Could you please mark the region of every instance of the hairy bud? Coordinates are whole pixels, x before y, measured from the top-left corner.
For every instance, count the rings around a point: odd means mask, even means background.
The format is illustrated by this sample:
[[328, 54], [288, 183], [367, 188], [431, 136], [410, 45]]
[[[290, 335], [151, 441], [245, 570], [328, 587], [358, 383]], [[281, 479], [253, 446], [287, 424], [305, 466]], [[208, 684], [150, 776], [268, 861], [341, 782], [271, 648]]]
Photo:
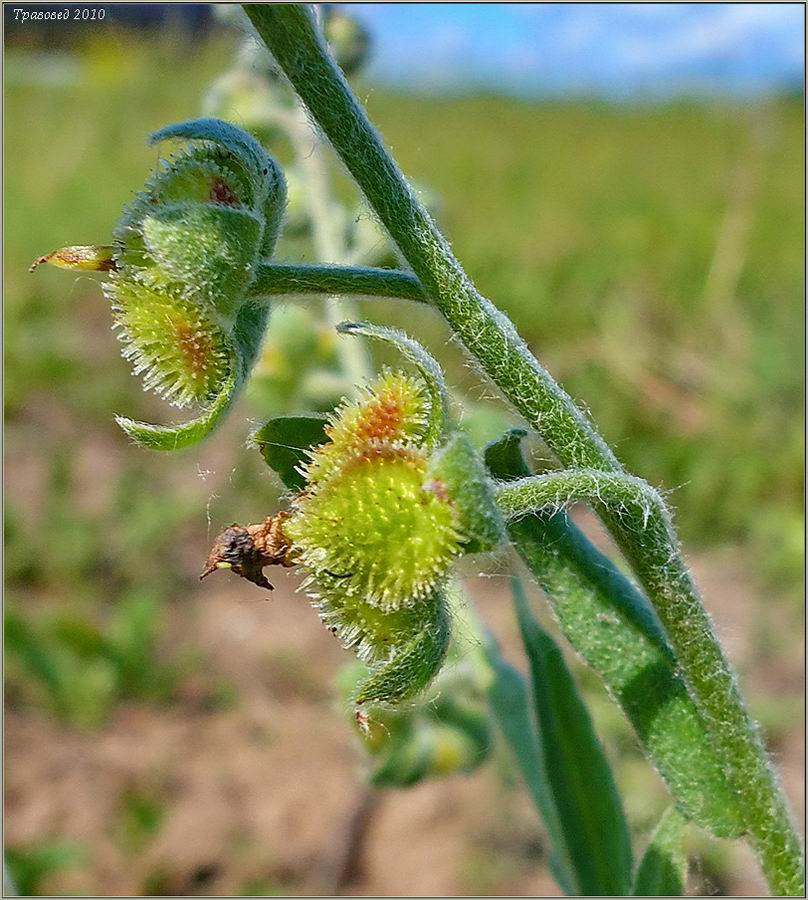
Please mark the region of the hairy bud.
[[[375, 710], [372, 718], [353, 714], [353, 721], [361, 743], [368, 781], [376, 787], [408, 787], [429, 779], [472, 772], [488, 757], [491, 747], [491, 736], [486, 714], [485, 703], [474, 673], [454, 643], [447, 656], [452, 665], [444, 668], [419, 703]], [[339, 673], [338, 681], [342, 696], [347, 700], [356, 694], [356, 685], [366, 679], [370, 673], [366, 666], [354, 662]]]

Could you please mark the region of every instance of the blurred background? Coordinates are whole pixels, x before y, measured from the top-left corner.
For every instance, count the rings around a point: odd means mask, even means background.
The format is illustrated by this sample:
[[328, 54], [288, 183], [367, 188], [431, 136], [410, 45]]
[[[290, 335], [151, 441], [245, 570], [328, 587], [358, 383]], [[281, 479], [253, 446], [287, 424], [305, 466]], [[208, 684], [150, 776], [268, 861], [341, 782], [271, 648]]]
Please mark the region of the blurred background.
[[[246, 441], [249, 431], [272, 414], [301, 408], [300, 360], [333, 364], [334, 338], [314, 305], [281, 305], [252, 385], [221, 431], [202, 446], [170, 457], [131, 447], [112, 415], [170, 422], [174, 412], [141, 388], [121, 357], [97, 278], [28, 267], [34, 258], [63, 245], [107, 242], [121, 211], [158, 161], [145, 136], [160, 126], [216, 109], [250, 128], [252, 105], [238, 91], [263, 69], [238, 18], [213, 6], [105, 6], [103, 19], [25, 24], [5, 5], [5, 799], [6, 860], [21, 894], [554, 894], [542, 829], [500, 747], [474, 775], [430, 780], [408, 790], [370, 790], [335, 679], [346, 657], [296, 590], [295, 575], [278, 573], [272, 601], [237, 579], [196, 580], [213, 536], [230, 521], [255, 522], [277, 509], [281, 488]], [[803, 301], [804, 283], [803, 6], [796, 4], [731, 4], [343, 5], [367, 39], [368, 61], [352, 80], [404, 171], [416, 182], [478, 288], [509, 313], [539, 358], [593, 417], [626, 466], [669, 492], [689, 559], [800, 816], [803, 808]], [[572, 660], [615, 771], [639, 845], [665, 804], [665, 791], [595, 678]], [[452, 384], [467, 398], [466, 423], [479, 442], [511, 423], [433, 314], [374, 302], [362, 308], [372, 319], [406, 326], [442, 359]], [[693, 834], [692, 891], [755, 894], [762, 886], [746, 851]], [[521, 667], [502, 558], [467, 583], [485, 622]], [[334, 164], [332, 174], [348, 233], [382, 263], [396, 264], [355, 190]], [[280, 260], [318, 260], [309, 235], [295, 225], [295, 192]], [[288, 163], [291, 150], [266, 132], [267, 145]]]

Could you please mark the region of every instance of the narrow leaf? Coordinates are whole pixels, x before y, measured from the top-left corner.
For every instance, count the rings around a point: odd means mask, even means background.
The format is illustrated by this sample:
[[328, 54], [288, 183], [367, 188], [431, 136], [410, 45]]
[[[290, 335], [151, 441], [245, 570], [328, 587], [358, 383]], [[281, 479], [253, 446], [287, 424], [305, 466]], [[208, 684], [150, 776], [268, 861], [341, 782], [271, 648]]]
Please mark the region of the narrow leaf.
[[[656, 616], [646, 599], [605, 554], [600, 553], [564, 513], [531, 515], [509, 524], [508, 530], [515, 547], [546, 594], [563, 635], [603, 681], [632, 724], [648, 756], [666, 782], [684, 815], [721, 837], [732, 837], [740, 835], [740, 815], [700, 715], [676, 669], [675, 660]], [[519, 448], [521, 429], [514, 429], [486, 448], [485, 459], [493, 476], [503, 481], [531, 474]]]
[[19, 658], [30, 674], [41, 681], [54, 696], [60, 696], [62, 689], [62, 679], [57, 662], [47, 650], [30, 625], [20, 616], [9, 610], [4, 616], [4, 643], [5, 649]]
[[307, 461], [308, 457], [306, 451], [326, 440], [325, 430], [328, 420], [326, 416], [319, 415], [278, 416], [269, 420], [252, 437], [252, 441], [258, 448], [267, 465], [277, 473], [287, 488], [301, 491], [305, 486], [305, 480], [298, 470], [299, 466]]
[[494, 477], [507, 480], [530, 476], [531, 472], [524, 460], [521, 447], [521, 441], [529, 434], [524, 428], [512, 428], [495, 441], [493, 441], [484, 448], [484, 462]]
[[483, 650], [493, 676], [488, 688], [488, 698], [491, 710], [510, 748], [529, 793], [544, 823], [553, 850], [550, 860], [550, 866], [559, 885], [568, 896], [579, 893], [564, 836], [547, 776], [540, 746], [537, 740], [529, 692], [522, 675], [503, 660], [493, 640], [489, 638]]
[[187, 448], [199, 442], [214, 430], [234, 401], [242, 382], [234, 370], [228, 378], [212, 406], [200, 416], [188, 422], [174, 425], [157, 425], [139, 422], [120, 416], [116, 416], [116, 422], [136, 443], [144, 448], [161, 451], [171, 451]]
[[662, 897], [667, 896], [682, 896], [685, 892], [687, 869], [687, 858], [684, 851], [683, 842], [686, 821], [675, 808], [671, 806], [663, 816], [653, 834], [638, 868], [632, 892], [634, 896]]
[[530, 666], [532, 693], [547, 776], [579, 888], [584, 895], [625, 895], [630, 889], [632, 860], [629, 833], [622, 806], [610, 768], [596, 736], [588, 711], [579, 694], [559, 648], [533, 617], [519, 581], [513, 579], [514, 598], [519, 625]]
[[425, 445], [429, 447], [436, 445], [448, 430], [448, 419], [449, 405], [448, 394], [442, 372], [437, 362], [420, 344], [397, 329], [363, 323], [346, 323], [337, 326], [337, 331], [342, 334], [359, 335], [390, 343], [407, 359], [416, 366], [425, 384], [430, 400], [430, 416], [424, 440]]

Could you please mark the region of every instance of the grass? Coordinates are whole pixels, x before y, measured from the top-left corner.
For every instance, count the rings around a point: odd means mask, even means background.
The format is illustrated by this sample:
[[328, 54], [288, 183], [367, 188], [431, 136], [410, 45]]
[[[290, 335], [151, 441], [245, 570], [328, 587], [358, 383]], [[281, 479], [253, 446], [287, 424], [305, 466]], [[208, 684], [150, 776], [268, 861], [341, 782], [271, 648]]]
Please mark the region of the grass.
[[85, 854], [81, 846], [69, 842], [48, 841], [6, 849], [6, 865], [17, 896], [36, 896], [45, 892], [48, 879], [63, 870], [77, 866], [83, 861]]

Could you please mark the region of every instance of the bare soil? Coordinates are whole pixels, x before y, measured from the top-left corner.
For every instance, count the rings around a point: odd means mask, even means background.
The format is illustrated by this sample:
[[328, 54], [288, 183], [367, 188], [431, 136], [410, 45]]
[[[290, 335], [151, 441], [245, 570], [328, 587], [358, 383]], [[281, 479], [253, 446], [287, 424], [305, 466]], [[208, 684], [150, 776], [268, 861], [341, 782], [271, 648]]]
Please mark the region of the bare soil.
[[[501, 759], [470, 777], [453, 777], [401, 791], [387, 791], [363, 810], [371, 810], [362, 847], [354, 846], [346, 880], [344, 852], [352, 818], [367, 802], [359, 753], [330, 684], [345, 655], [295, 588], [294, 575], [276, 572], [277, 591], [268, 599], [251, 585], [226, 575], [197, 586], [191, 568], [205, 553], [201, 540], [197, 555], [188, 552], [188, 593], [170, 609], [169, 643], [197, 648], [207, 655], [205, 670], [184, 686], [180, 702], [168, 708], [140, 706], [120, 709], [100, 732], [78, 733], [35, 710], [9, 710], [5, 722], [5, 827], [8, 846], [51, 839], [78, 841], [89, 851], [84, 864], [52, 876], [47, 889], [56, 893], [89, 893], [114, 896], [151, 891], [178, 895], [259, 893], [447, 896], [461, 894], [558, 895], [547, 869], [542, 831], [529, 804], [503, 777]], [[803, 678], [799, 655], [755, 660], [754, 611], [763, 609], [736, 554], [692, 561], [730, 653], [760, 694], [799, 694]], [[165, 811], [159, 829], [135, 853], [120, 840], [120, 799], [134, 788], [159, 799]], [[517, 642], [503, 579], [494, 575], [469, 585], [484, 618], [516, 660]], [[803, 813], [804, 749], [802, 722], [796, 720], [774, 749], [785, 784], [800, 817]], [[722, 879], [703, 881], [695, 872], [692, 888], [752, 895], [764, 889], [750, 857], [744, 849], [728, 848], [731, 863]], [[231, 709], [209, 708], [201, 683], [211, 671], [233, 685], [237, 699]]]

